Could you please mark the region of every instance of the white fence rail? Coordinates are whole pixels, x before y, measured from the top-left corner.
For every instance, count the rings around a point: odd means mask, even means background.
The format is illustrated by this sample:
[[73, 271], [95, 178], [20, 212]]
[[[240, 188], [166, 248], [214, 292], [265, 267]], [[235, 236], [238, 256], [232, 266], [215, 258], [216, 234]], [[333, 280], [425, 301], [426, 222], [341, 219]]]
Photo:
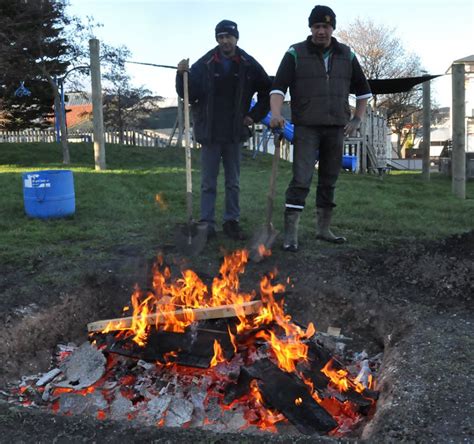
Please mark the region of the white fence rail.
[[[50, 143], [56, 141], [56, 132], [53, 130], [24, 130], [22, 131], [0, 131], [0, 143], [19, 143], [42, 142]], [[128, 130], [123, 133], [122, 141], [124, 145], [147, 147], [163, 147], [168, 145], [168, 140], [158, 135], [151, 131], [144, 131]], [[68, 141], [72, 143], [87, 142], [93, 142], [93, 132], [68, 132]], [[105, 142], [111, 144], [118, 144], [120, 141], [119, 131], [105, 131]]]
[[[388, 139], [388, 130], [385, 116], [377, 111], [372, 110], [369, 106], [358, 136], [354, 138], [347, 138], [344, 142], [344, 155], [357, 156], [358, 161], [356, 171], [362, 173], [379, 168], [385, 168], [391, 160], [391, 145]], [[170, 139], [176, 143], [179, 138], [171, 137], [163, 130], [158, 131], [148, 130], [125, 130], [120, 138], [119, 131], [105, 131], [105, 140], [106, 144], [119, 144], [121, 140], [123, 145], [146, 147], [165, 147], [169, 145]], [[37, 142], [56, 142], [56, 134], [54, 130], [0, 131], [0, 142], [18, 143]], [[263, 125], [256, 125], [255, 135], [249, 140], [247, 147], [256, 154], [258, 151], [266, 153], [274, 153], [273, 138]], [[72, 143], [77, 142], [93, 142], [93, 132], [81, 132], [69, 131], [67, 140]], [[293, 148], [285, 139], [283, 149], [282, 158], [292, 162]]]
[[0, 131], [0, 143], [15, 143], [38, 142], [55, 142], [55, 132], [51, 130], [24, 130], [22, 131]]

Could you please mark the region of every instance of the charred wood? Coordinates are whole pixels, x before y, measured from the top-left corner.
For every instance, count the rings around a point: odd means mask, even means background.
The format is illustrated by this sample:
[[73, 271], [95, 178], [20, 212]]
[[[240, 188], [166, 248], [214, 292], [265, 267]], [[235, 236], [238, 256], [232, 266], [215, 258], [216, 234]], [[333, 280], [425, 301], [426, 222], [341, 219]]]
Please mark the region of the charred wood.
[[311, 395], [307, 386], [293, 374], [286, 373], [281, 370], [268, 359], [263, 359], [247, 369], [250, 375], [257, 380], [258, 387], [263, 399], [269, 408], [275, 409], [282, 413], [302, 434], [311, 435], [318, 433], [326, 433], [338, 426], [337, 423], [328, 412], [317, 403]]

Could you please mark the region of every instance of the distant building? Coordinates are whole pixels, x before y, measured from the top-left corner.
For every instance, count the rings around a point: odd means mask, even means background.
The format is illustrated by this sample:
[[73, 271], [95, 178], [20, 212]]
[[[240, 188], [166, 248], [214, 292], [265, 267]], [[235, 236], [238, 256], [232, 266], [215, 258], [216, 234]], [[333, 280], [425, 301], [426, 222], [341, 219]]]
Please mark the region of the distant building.
[[68, 129], [75, 130], [92, 130], [92, 102], [91, 95], [86, 92], [70, 92], [66, 94], [67, 100], [65, 104], [66, 114], [66, 124]]

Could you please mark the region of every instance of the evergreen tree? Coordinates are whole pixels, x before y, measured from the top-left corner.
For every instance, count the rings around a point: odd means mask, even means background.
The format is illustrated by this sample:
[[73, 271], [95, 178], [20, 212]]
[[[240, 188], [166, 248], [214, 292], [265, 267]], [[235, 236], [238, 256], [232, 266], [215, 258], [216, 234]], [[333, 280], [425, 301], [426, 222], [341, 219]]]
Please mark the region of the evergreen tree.
[[[4, 120], [3, 126], [8, 129], [17, 129], [46, 126], [51, 124], [47, 119], [53, 117], [53, 107], [56, 90], [54, 78], [63, 76], [69, 65], [73, 48], [64, 37], [64, 29], [70, 23], [65, 14], [65, 2], [58, 0], [0, 0], [0, 57], [2, 64], [0, 71], [0, 99]], [[14, 95], [22, 83], [32, 93], [28, 95]]]

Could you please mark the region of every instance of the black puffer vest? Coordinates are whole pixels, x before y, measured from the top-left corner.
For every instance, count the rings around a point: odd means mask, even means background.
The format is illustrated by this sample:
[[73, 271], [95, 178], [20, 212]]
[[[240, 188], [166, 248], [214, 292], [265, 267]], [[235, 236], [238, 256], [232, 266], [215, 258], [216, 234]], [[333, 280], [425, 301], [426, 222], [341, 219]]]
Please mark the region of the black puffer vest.
[[290, 88], [291, 101], [292, 121], [295, 125], [301, 125], [308, 126], [315, 125], [344, 126], [350, 118], [350, 110], [348, 99], [352, 74], [352, 68], [351, 51], [349, 47], [338, 42], [333, 38], [332, 43], [333, 51], [329, 61], [329, 69], [327, 73], [321, 52], [310, 51], [311, 42], [305, 41], [292, 45], [296, 53], [294, 82]]

